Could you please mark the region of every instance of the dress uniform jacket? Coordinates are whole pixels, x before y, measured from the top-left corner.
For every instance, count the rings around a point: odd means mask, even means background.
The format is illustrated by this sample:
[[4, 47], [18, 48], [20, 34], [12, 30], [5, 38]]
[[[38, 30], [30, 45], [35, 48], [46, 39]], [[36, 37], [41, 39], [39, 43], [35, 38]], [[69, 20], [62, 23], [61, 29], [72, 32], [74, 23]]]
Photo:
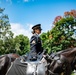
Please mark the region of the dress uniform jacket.
[[37, 53], [42, 52], [42, 42], [38, 34], [34, 34], [31, 38], [30, 42], [30, 46], [31, 52]]

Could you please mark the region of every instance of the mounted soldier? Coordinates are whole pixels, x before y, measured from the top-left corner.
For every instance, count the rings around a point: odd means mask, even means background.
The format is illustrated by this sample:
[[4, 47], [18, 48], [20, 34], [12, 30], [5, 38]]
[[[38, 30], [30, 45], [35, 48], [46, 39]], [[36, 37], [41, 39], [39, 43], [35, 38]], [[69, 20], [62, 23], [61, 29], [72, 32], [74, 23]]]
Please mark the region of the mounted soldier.
[[39, 35], [40, 34], [42, 29], [41, 28], [41, 24], [38, 24], [32, 27], [33, 30], [32, 33], [33, 35], [30, 40], [30, 55], [32, 60], [36, 60], [37, 58], [37, 54], [41, 53], [43, 50], [42, 46], [42, 42]]

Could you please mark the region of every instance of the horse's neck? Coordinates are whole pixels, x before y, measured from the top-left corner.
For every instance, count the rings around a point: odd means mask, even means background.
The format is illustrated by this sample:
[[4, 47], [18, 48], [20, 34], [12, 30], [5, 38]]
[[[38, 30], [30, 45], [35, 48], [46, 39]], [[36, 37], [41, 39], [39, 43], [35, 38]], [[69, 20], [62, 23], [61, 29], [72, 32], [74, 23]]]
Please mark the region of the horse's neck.
[[63, 55], [68, 57], [73, 56], [75, 56], [76, 52], [76, 48], [72, 49], [67, 51], [67, 49], [65, 52], [61, 53]]
[[67, 58], [67, 60], [70, 62], [68, 63], [72, 63], [73, 59], [74, 60], [76, 53], [76, 48], [73, 49], [69, 51], [67, 51], [61, 54], [62, 55]]
[[70, 51], [74, 48], [71, 48], [67, 49], [57, 52], [57, 54], [59, 54], [69, 51]]

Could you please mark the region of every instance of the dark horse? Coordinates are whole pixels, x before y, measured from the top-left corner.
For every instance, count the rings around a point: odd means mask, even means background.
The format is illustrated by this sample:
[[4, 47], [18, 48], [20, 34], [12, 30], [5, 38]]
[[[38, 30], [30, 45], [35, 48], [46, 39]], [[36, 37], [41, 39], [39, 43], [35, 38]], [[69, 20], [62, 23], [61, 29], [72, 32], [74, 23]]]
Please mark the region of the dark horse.
[[17, 58], [20, 56], [17, 54], [4, 54], [6, 55], [1, 55], [0, 58], [0, 75], [5, 75], [12, 62]]
[[71, 75], [71, 72], [74, 70], [76, 70], [76, 48], [71, 48], [64, 50], [56, 53], [53, 58], [51, 54], [51, 58], [52, 58], [49, 66], [48, 67], [49, 71], [48, 69], [48, 75]]

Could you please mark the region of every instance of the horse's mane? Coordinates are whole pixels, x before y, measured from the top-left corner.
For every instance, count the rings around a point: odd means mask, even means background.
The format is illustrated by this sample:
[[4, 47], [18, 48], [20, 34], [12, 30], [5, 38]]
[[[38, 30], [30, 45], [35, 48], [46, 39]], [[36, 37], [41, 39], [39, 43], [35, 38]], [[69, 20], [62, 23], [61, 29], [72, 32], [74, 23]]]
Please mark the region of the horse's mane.
[[76, 46], [75, 48], [69, 48], [58, 52], [55, 54], [59, 54], [66, 53], [66, 52], [76, 50]]

